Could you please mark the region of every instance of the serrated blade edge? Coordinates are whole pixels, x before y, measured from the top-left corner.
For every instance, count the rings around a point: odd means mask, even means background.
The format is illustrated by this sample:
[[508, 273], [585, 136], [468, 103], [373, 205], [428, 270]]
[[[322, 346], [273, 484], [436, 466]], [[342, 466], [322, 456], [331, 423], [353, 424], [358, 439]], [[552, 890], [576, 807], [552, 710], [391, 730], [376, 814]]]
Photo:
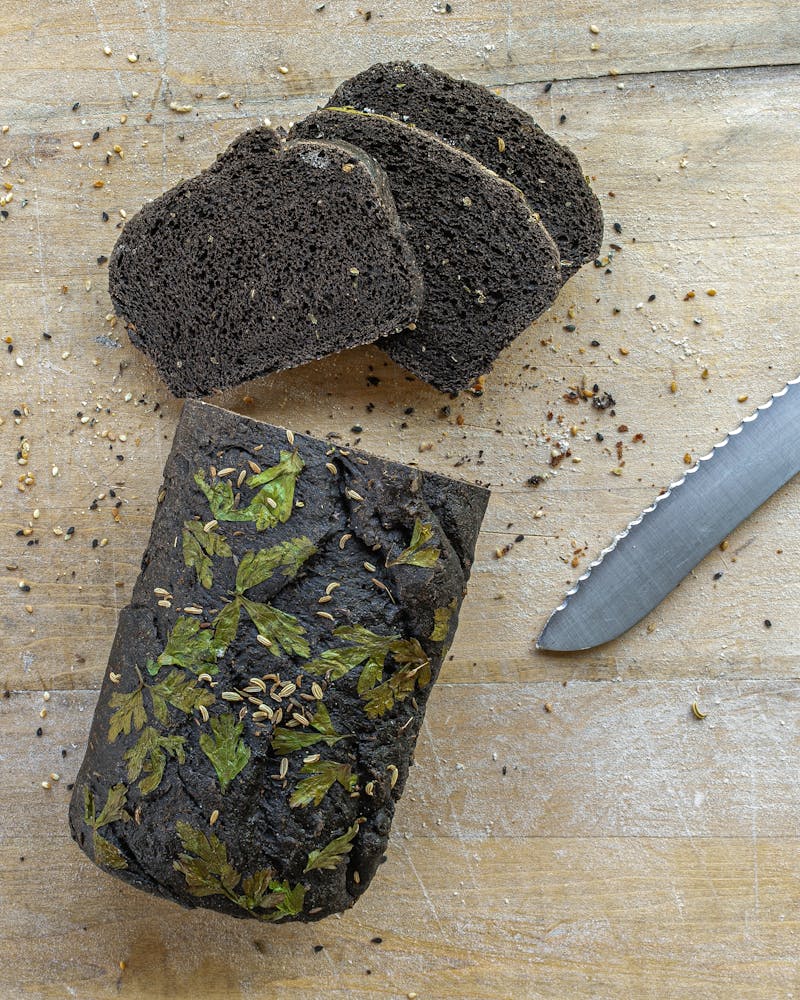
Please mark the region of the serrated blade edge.
[[[800, 470], [800, 388], [800, 376], [776, 392], [664, 491], [591, 562], [550, 616], [535, 645], [542, 650], [574, 650], [588, 648], [617, 637], [651, 611], [727, 534]], [[660, 587], [648, 571], [648, 558], [658, 563], [660, 552], [635, 552], [635, 540], [652, 547], [657, 532], [651, 528], [654, 513], [676, 502], [691, 511], [691, 501], [697, 499], [697, 511], [705, 520], [687, 523], [695, 549], [672, 538], [678, 562], [664, 574], [664, 584]], [[630, 607], [607, 608], [596, 593], [600, 574], [613, 584], [611, 594], [630, 598]], [[735, 499], [714, 518], [715, 471], [723, 465], [719, 488], [729, 501], [736, 489]], [[628, 585], [608, 572], [609, 565], [620, 561], [620, 548], [626, 552], [625, 564], [616, 568], [640, 575]], [[644, 586], [655, 597], [650, 603], [632, 588]], [[585, 598], [587, 591], [593, 591], [594, 601]], [[760, 419], [758, 434], [750, 430]], [[771, 411], [771, 425], [763, 416]], [[648, 537], [643, 539], [646, 524]]]

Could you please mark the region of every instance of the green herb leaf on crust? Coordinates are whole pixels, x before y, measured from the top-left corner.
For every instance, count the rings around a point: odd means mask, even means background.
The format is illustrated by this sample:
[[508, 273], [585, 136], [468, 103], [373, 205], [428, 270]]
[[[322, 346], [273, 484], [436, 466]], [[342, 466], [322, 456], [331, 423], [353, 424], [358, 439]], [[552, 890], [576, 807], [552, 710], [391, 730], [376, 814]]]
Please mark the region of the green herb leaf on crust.
[[281, 727], [275, 729], [271, 742], [271, 746], [274, 752], [279, 755], [285, 755], [311, 746], [320, 741], [325, 742], [329, 747], [345, 737], [337, 733], [333, 726], [328, 710], [323, 703], [319, 702], [309, 727], [304, 729]]
[[270, 883], [270, 890], [281, 897], [276, 903], [274, 912], [264, 918], [272, 921], [297, 915], [302, 912], [306, 888], [300, 882], [292, 888], [288, 881], [274, 881]]
[[195, 482], [207, 498], [213, 518], [218, 521], [239, 522], [254, 521], [254, 514], [247, 508], [241, 509], [235, 508], [235, 498], [231, 484], [227, 479], [223, 480], [217, 479], [210, 485], [205, 481], [205, 474], [204, 470], [198, 470], [193, 477]]
[[127, 787], [119, 782], [109, 789], [105, 805], [98, 816], [96, 810], [94, 796], [88, 786], [84, 786], [84, 818], [87, 825], [92, 829], [93, 849], [95, 861], [103, 866], [115, 869], [126, 869], [129, 863], [119, 849], [98, 833], [99, 829], [114, 822], [126, 821], [130, 818], [125, 808], [127, 801]]
[[314, 870], [334, 870], [345, 858], [352, 848], [354, 839], [357, 835], [362, 819], [358, 819], [343, 835], [334, 839], [322, 849], [310, 851], [304, 873]]
[[125, 809], [127, 802], [127, 787], [121, 783], [117, 783], [108, 790], [106, 802], [99, 815], [95, 815], [95, 802], [93, 793], [88, 786], [84, 786], [84, 817], [87, 825], [96, 830], [105, 825], [122, 820], [127, 820], [129, 816]]
[[206, 589], [211, 589], [213, 581], [213, 566], [211, 557], [216, 556], [230, 557], [232, 553], [229, 545], [221, 533], [215, 530], [205, 531], [203, 525], [197, 521], [189, 520], [184, 523], [182, 534], [182, 548], [185, 565], [196, 568], [199, 582]]
[[444, 642], [447, 637], [450, 625], [450, 621], [454, 612], [457, 600], [453, 599], [446, 607], [434, 609], [434, 626], [430, 636], [430, 640], [438, 642]]
[[128, 735], [133, 730], [138, 732], [147, 720], [143, 697], [142, 684], [134, 690], [126, 693], [114, 692], [109, 699], [109, 706], [115, 710], [110, 717], [108, 740], [113, 744], [121, 733]]
[[185, 852], [192, 852], [179, 855], [179, 860], [173, 863], [173, 867], [185, 876], [188, 888], [191, 894], [200, 897], [217, 894], [221, 894], [232, 898], [233, 891], [240, 882], [241, 876], [228, 861], [227, 848], [213, 833], [208, 836], [194, 829], [187, 823], [180, 821], [175, 825]]
[[248, 477], [247, 484], [250, 488], [261, 487], [259, 491], [251, 500], [248, 509], [256, 523], [256, 528], [261, 531], [287, 521], [292, 513], [296, 481], [305, 464], [296, 451], [289, 452], [281, 450], [278, 464], [261, 472]]
[[411, 540], [408, 547], [404, 549], [396, 559], [387, 562], [386, 566], [403, 565], [410, 565], [429, 568], [434, 566], [440, 557], [441, 550], [428, 544], [433, 536], [433, 529], [416, 518]]
[[207, 672], [212, 674], [217, 672], [217, 653], [221, 652], [213, 629], [202, 629], [197, 619], [185, 616], [181, 616], [175, 621], [165, 648], [157, 660], [159, 666], [175, 665], [191, 670], [195, 673]]
[[371, 719], [382, 716], [393, 707], [396, 702], [403, 701], [418, 688], [423, 688], [431, 682], [431, 672], [430, 665], [426, 658], [421, 662], [412, 660], [400, 668], [385, 681], [363, 695], [365, 699], [365, 712]]
[[337, 680], [353, 669], [363, 664], [368, 679], [377, 675], [372, 685], [380, 680], [385, 659], [394, 644], [401, 638], [397, 635], [381, 636], [359, 625], [337, 627], [332, 634], [352, 644], [347, 647], [324, 650], [317, 658], [304, 665], [304, 670], [309, 673], [328, 676], [331, 681]]
[[281, 569], [283, 575], [290, 578], [296, 576], [302, 566], [318, 550], [306, 536], [303, 536], [284, 541], [270, 548], [244, 554], [239, 564], [236, 581], [236, 593], [240, 594], [272, 577], [277, 570]]
[[290, 807], [294, 808], [309, 805], [319, 806], [325, 795], [337, 781], [345, 791], [351, 793], [356, 789], [357, 779], [351, 772], [350, 764], [331, 761], [321, 760], [314, 763], [307, 763], [302, 766], [301, 772], [310, 776], [299, 782], [290, 799]]
[[139, 789], [143, 797], [156, 789], [162, 780], [168, 755], [175, 757], [181, 764], [185, 762], [185, 754], [184, 750], [185, 738], [181, 736], [161, 735], [154, 727], [146, 726], [135, 745], [125, 752], [124, 757], [127, 764], [129, 782], [135, 782], [144, 770], [145, 776], [139, 784]]
[[168, 721], [167, 704], [188, 715], [201, 706], [207, 707], [213, 703], [215, 699], [213, 692], [204, 687], [199, 687], [195, 678], [187, 676], [182, 670], [171, 670], [168, 676], [149, 688], [152, 698], [154, 714], [161, 723], [166, 725]]
[[299, 625], [297, 618], [270, 605], [255, 602], [241, 596], [241, 604], [251, 619], [260, 635], [269, 640], [272, 645], [270, 652], [277, 656], [281, 650], [288, 654], [306, 658], [311, 654], [308, 642], [304, 639], [305, 629]]
[[105, 867], [117, 870], [128, 869], [128, 861], [119, 849], [109, 841], [94, 830], [93, 837], [93, 844], [94, 858], [97, 863]]
[[225, 605], [214, 620], [214, 641], [218, 650], [226, 650], [234, 640], [238, 629], [240, 614], [240, 604], [237, 597], [230, 603]]
[[200, 748], [212, 763], [219, 779], [222, 792], [226, 791], [229, 784], [243, 769], [249, 761], [251, 753], [249, 746], [242, 740], [243, 724], [230, 712], [210, 719], [211, 733], [204, 733], [199, 737]]
[[291, 887], [287, 881], [275, 881], [271, 869], [262, 869], [243, 879], [240, 874], [230, 863], [225, 845], [213, 833], [208, 836], [179, 820], [176, 827], [184, 851], [172, 865], [176, 870], [184, 875], [189, 893], [198, 897], [221, 895], [263, 921], [276, 921], [288, 916], [294, 916], [301, 912], [305, 895], [305, 887], [301, 884]]

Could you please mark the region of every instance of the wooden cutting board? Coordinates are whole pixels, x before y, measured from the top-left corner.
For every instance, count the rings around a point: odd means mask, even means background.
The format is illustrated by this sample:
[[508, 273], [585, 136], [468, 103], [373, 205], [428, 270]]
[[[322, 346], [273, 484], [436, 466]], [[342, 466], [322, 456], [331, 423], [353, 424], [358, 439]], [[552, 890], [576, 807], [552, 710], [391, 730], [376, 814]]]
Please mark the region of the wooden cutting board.
[[[0, 384], [2, 579], [0, 685], [0, 996], [19, 998], [414, 998], [453, 1000], [516, 998], [773, 998], [799, 995], [797, 942], [800, 809], [798, 781], [800, 482], [781, 491], [635, 630], [604, 649], [564, 658], [535, 654], [532, 640], [581, 568], [663, 487], [776, 388], [799, 373], [800, 20], [795, 3], [523, 3], [519, 0], [352, 3], [159, 0], [19, 0], [0, 18], [0, 209], [0, 334], [8, 341]], [[239, 131], [266, 118], [284, 124], [314, 109], [341, 79], [379, 59], [421, 59], [498, 88], [577, 153], [603, 203], [607, 226], [603, 257], [566, 285], [554, 307], [502, 355], [480, 396], [442, 397], [369, 347], [257, 382], [219, 398], [232, 409], [489, 485], [494, 490], [459, 633], [431, 702], [409, 787], [397, 813], [387, 863], [354, 911], [316, 925], [274, 927], [181, 910], [127, 888], [91, 866], [69, 839], [65, 812], [117, 620], [135, 579], [179, 407], [110, 316], [105, 264], [124, 218], [176, 181], [207, 165]], [[574, 389], [596, 385], [616, 402], [604, 411], [572, 398]], [[554, 468], [552, 450], [570, 453]]]

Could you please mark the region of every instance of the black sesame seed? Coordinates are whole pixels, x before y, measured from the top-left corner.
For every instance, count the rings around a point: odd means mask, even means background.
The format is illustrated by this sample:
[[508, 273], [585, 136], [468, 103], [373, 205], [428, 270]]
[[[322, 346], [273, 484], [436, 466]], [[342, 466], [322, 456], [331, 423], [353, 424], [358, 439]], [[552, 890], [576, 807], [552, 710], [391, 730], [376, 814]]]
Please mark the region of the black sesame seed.
[[714, 573], [713, 578], [716, 581], [722, 578], [723, 574], [722, 570]]
[[613, 224], [613, 228], [616, 233], [621, 234], [622, 232], [622, 227], [620, 223], [618, 222], [614, 222]]
[[765, 618], [764, 622], [764, 626], [767, 628], [771, 628], [772, 624], [771, 620]]
[[38, 727], [36, 731], [36, 736], [38, 737], [42, 737], [43, 735], [43, 731], [42, 727]]
[[543, 91], [545, 93], [549, 93], [552, 87], [554, 81], [550, 81], [545, 84]]
[[567, 118], [566, 114], [561, 114], [559, 120], [560, 124], [564, 124], [566, 122]]
[[324, 950], [324, 946], [320, 944], [318, 944], [313, 946], [314, 953], [318, 953]]
[[383, 941], [382, 937], [378, 936], [371, 938], [371, 943], [376, 944], [381, 944]]
[[656, 299], [656, 295], [655, 293], [651, 293], [648, 297], [648, 302], [652, 302]]

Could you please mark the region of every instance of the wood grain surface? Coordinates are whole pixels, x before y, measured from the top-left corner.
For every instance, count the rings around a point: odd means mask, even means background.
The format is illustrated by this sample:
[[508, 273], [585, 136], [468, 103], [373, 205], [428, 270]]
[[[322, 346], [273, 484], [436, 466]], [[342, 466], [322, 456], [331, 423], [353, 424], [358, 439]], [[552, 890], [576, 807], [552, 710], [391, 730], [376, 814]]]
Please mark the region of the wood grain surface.
[[[800, 311], [800, 18], [793, 2], [528, 4], [513, 0], [375, 3], [193, 0], [19, 0], [0, 23], [0, 198], [0, 335], [9, 345], [0, 370], [0, 581], [0, 767], [0, 997], [17, 998], [405, 998], [452, 1000], [643, 998], [784, 998], [799, 997], [800, 793], [798, 786], [800, 485], [790, 483], [744, 524], [638, 627], [602, 649], [565, 657], [536, 654], [532, 640], [581, 568], [672, 479], [800, 368], [797, 316]], [[284, 124], [312, 110], [343, 77], [387, 57], [424, 60], [498, 88], [576, 152], [603, 204], [607, 224], [602, 266], [583, 268], [547, 314], [503, 353], [480, 396], [443, 397], [368, 347], [228, 391], [216, 401], [241, 412], [491, 486], [493, 493], [456, 642], [432, 699], [385, 865], [356, 909], [316, 925], [273, 927], [180, 909], [122, 886], [92, 866], [69, 839], [65, 812], [120, 609], [127, 602], [148, 534], [161, 472], [180, 408], [111, 317], [105, 263], [126, 214], [212, 160], [239, 131], [263, 119]], [[596, 384], [615, 398], [613, 412], [566, 400], [572, 387]], [[555, 470], [549, 460], [560, 441], [572, 452]]]

